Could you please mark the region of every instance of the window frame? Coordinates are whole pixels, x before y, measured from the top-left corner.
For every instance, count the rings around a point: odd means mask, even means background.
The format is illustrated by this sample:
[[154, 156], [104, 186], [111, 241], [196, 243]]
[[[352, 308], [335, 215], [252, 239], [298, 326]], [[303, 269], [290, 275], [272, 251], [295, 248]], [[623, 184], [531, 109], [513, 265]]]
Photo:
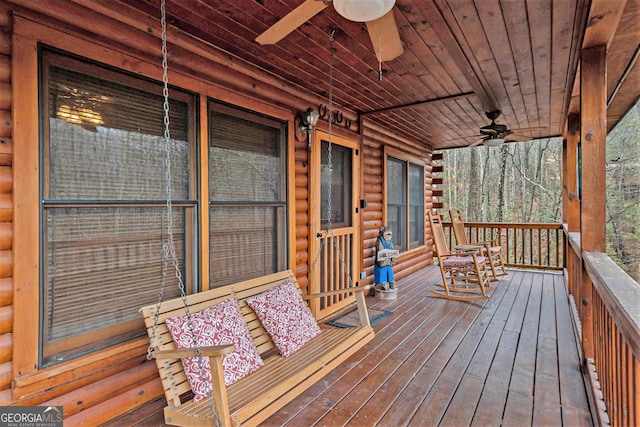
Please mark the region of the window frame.
[[[334, 202], [339, 198], [340, 202], [339, 209], [340, 220], [336, 217], [332, 217], [332, 227], [339, 228], [354, 227], [354, 210], [352, 197], [353, 191], [353, 171], [354, 167], [353, 163], [352, 148], [344, 145], [336, 144], [332, 144], [333, 155], [332, 162], [334, 168], [332, 173], [334, 177], [338, 176], [335, 170], [339, 167], [345, 175], [345, 179], [341, 181], [342, 186], [335, 186], [331, 183], [332, 187], [331, 192], [334, 198], [331, 205], [334, 209], [338, 205]], [[327, 206], [324, 205], [325, 199], [321, 196], [320, 215], [320, 224], [324, 229], [328, 224], [328, 215], [326, 211]], [[325, 152], [323, 148], [328, 147], [329, 141], [322, 138], [318, 138], [321, 145], [321, 165], [320, 163], [321, 170], [329, 165], [327, 157], [327, 163], [323, 163]], [[336, 156], [336, 152], [345, 153], [344, 157], [340, 157]], [[322, 189], [322, 183], [323, 179], [321, 177], [321, 195], [327, 194]], [[339, 164], [336, 159], [342, 160]]]
[[[49, 170], [51, 159], [49, 147], [51, 142], [49, 100], [49, 71], [50, 66], [106, 81], [112, 81], [118, 86], [131, 88], [152, 94], [162, 94], [162, 83], [131, 74], [124, 70], [114, 68], [98, 62], [83, 58], [43, 45], [38, 46], [39, 84], [42, 101], [39, 110], [40, 142], [39, 158], [40, 172], [39, 176], [40, 224], [39, 230], [40, 266], [40, 331], [38, 364], [43, 367], [54, 365], [146, 334], [143, 322], [138, 318], [96, 329], [49, 342], [45, 320], [48, 301], [47, 293], [48, 283], [47, 261], [48, 234], [46, 218], [49, 212], [59, 212], [63, 209], [88, 209], [107, 212], [128, 207], [155, 210], [164, 216], [166, 211], [166, 201], [160, 199], [109, 199], [61, 198], [52, 196]], [[188, 112], [187, 141], [189, 150], [186, 199], [173, 201], [175, 210], [184, 209], [184, 237], [183, 246], [180, 250], [184, 255], [184, 265], [180, 266], [187, 293], [192, 293], [197, 281], [198, 237], [198, 150], [196, 137], [198, 96], [185, 90], [170, 88], [170, 98], [186, 103]], [[173, 268], [170, 259], [167, 266]]]
[[[210, 150], [213, 145], [212, 134], [212, 127], [210, 121], [211, 115], [216, 113], [248, 121], [279, 130], [279, 163], [281, 167], [280, 182], [280, 200], [262, 201], [248, 201], [212, 200], [211, 191], [207, 196], [208, 209], [210, 218], [215, 208], [236, 208], [240, 207], [255, 208], [272, 208], [276, 209], [275, 219], [277, 223], [275, 238], [275, 272], [289, 268], [290, 261], [290, 226], [291, 220], [290, 211], [292, 211], [288, 182], [290, 182], [289, 168], [290, 156], [288, 139], [289, 129], [286, 121], [222, 102], [215, 99], [208, 99], [206, 112], [208, 117], [207, 146], [208, 159], [207, 166], [207, 180], [209, 187], [216, 184], [211, 182], [212, 177], [209, 172], [210, 164], [216, 160], [210, 158]], [[228, 284], [227, 281], [220, 281], [220, 278], [215, 276], [215, 270], [210, 259], [209, 272], [209, 287], [212, 288]], [[214, 231], [211, 226], [212, 221], [210, 219], [206, 226], [209, 237], [213, 236]], [[251, 278], [252, 274], [242, 275], [243, 279]], [[208, 245], [209, 251], [211, 251], [211, 245]]]
[[[408, 254], [423, 250], [426, 246], [426, 235], [425, 219], [427, 202], [425, 189], [426, 187], [426, 163], [420, 159], [413, 157], [408, 153], [385, 146], [384, 148], [383, 163], [383, 225], [388, 225], [389, 182], [388, 163], [389, 158], [404, 164], [404, 183], [406, 187], [406, 192], [404, 196], [404, 205], [406, 208], [406, 213], [404, 218], [406, 234], [403, 238], [406, 243], [406, 248], [399, 248], [400, 252], [400, 260]], [[422, 169], [422, 242], [411, 242], [411, 216], [412, 206], [411, 201], [410, 174], [411, 166], [416, 166]], [[393, 229], [394, 237], [398, 231]], [[394, 246], [397, 246], [394, 240]]]

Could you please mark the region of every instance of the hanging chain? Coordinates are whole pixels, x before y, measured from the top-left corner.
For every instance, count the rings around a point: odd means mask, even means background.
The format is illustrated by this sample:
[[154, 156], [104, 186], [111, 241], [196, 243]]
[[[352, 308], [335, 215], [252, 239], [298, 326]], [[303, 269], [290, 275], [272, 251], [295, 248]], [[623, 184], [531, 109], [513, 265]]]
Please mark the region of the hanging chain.
[[329, 181], [329, 189], [327, 197], [327, 235], [332, 231], [332, 190], [331, 192], [333, 168], [332, 159], [332, 127], [334, 119], [333, 110], [333, 69], [335, 52], [334, 41], [335, 29], [331, 29], [329, 34], [330, 46], [330, 63], [328, 80], [329, 86], [328, 113], [328, 135], [327, 158], [327, 166], [329, 169], [330, 180]]
[[[173, 231], [173, 207], [171, 163], [171, 148], [169, 102], [168, 73], [167, 33], [166, 14], [166, 0], [161, 0], [161, 23], [163, 86], [164, 140], [165, 160], [164, 158], [165, 176], [166, 207], [167, 241], [162, 244], [162, 262], [161, 287], [154, 317], [154, 322], [149, 347], [147, 353], [147, 359], [151, 359], [158, 327], [160, 308], [163, 300], [167, 277], [168, 259], [171, 258], [180, 291], [180, 295], [184, 308], [188, 326], [192, 336], [196, 358], [198, 362], [201, 378], [206, 378], [203, 358], [197, 343], [195, 331], [187, 301], [186, 289], [175, 249]], [[220, 425], [212, 396], [211, 383], [205, 380], [207, 397], [214, 422], [217, 427]]]
[[[335, 29], [329, 29], [330, 53], [330, 62], [328, 83], [329, 87], [328, 118], [328, 166], [330, 169], [330, 173], [332, 173], [332, 135], [333, 113], [333, 71], [334, 49], [334, 41]], [[311, 266], [307, 275], [307, 283], [311, 283], [311, 278], [314, 272], [324, 248], [326, 239], [330, 237], [330, 233], [332, 229], [331, 208], [331, 182], [329, 182], [329, 189], [327, 197], [327, 217], [326, 238], [320, 240], [320, 245], [317, 251]], [[322, 151], [322, 145], [319, 150]], [[322, 181], [322, 172], [320, 175]]]
[[325, 238], [321, 240], [320, 245], [308, 274], [306, 282], [310, 283], [312, 274], [314, 272], [325, 245], [326, 239], [331, 239], [339, 260], [342, 265], [344, 273], [348, 279], [348, 287], [354, 287], [352, 278], [343, 255], [339, 248], [337, 239], [333, 236], [332, 217], [332, 178], [333, 172], [332, 149], [332, 137], [333, 135], [332, 128], [334, 120], [333, 109], [333, 68], [335, 52], [334, 43], [335, 29], [329, 30], [330, 52], [330, 63], [328, 80], [329, 88], [328, 111], [328, 133], [327, 156], [327, 166], [329, 169], [329, 190], [327, 196], [327, 217], [326, 234]]
[[329, 133], [327, 149], [327, 165], [329, 169], [329, 189], [327, 197], [327, 239], [331, 239], [339, 261], [343, 268], [343, 273], [347, 276], [348, 282], [348, 287], [353, 287], [353, 281], [342, 252], [338, 246], [338, 240], [333, 236], [332, 219], [332, 182], [333, 178], [332, 145], [332, 126], [334, 121], [333, 106], [333, 74], [335, 50], [334, 45], [335, 28], [330, 31], [330, 61], [329, 76], [328, 129]]

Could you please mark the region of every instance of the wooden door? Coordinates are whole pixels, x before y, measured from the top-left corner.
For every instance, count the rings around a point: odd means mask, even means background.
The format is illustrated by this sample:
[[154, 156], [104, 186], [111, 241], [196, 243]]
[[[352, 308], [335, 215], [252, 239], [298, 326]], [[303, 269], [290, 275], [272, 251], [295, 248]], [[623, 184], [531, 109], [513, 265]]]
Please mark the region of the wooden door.
[[[358, 202], [359, 188], [359, 152], [357, 142], [334, 136], [330, 138], [327, 133], [315, 131], [311, 149], [310, 204], [311, 223], [310, 260], [310, 293], [323, 292], [344, 289], [358, 285], [360, 259], [359, 208]], [[321, 319], [333, 313], [354, 301], [354, 295], [345, 293], [314, 300], [311, 308], [316, 318]]]

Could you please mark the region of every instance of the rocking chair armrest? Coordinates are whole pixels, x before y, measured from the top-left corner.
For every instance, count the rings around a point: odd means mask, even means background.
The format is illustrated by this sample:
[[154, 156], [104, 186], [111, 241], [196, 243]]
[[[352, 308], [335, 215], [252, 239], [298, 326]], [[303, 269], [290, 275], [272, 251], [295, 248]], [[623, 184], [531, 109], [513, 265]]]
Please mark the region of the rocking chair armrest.
[[457, 249], [457, 247], [453, 250], [451, 251], [447, 254], [442, 255], [442, 257], [464, 256], [478, 254], [482, 248], [483, 247], [478, 245], [474, 245], [474, 247], [470, 247], [462, 249]]
[[493, 246], [497, 246], [498, 244], [497, 238], [492, 240], [475, 242], [470, 242], [469, 245], [476, 245]]
[[[185, 348], [183, 349], [159, 350], [152, 352], [152, 356], [156, 359], [179, 359], [189, 357], [196, 357], [196, 348]], [[232, 343], [227, 345], [209, 346], [202, 347], [199, 349], [201, 357], [221, 357], [222, 355], [231, 353], [235, 351], [235, 347]]]
[[362, 292], [367, 291], [373, 287], [370, 285], [361, 286], [353, 287], [348, 288], [322, 292], [306, 295], [302, 296], [304, 300], [310, 300], [315, 298], [319, 298], [323, 297], [352, 292]]
[[486, 245], [479, 243], [474, 243], [476, 242], [472, 243], [464, 244], [454, 246], [452, 253], [453, 252], [457, 251], [464, 252], [473, 252], [477, 251]]

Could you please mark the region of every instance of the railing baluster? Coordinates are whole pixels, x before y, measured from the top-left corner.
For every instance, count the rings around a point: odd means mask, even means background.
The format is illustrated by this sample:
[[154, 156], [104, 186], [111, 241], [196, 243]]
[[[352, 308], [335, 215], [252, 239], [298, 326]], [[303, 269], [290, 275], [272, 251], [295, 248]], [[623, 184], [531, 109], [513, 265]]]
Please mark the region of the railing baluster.
[[[505, 265], [513, 267], [552, 269], [559, 270], [563, 268], [564, 238], [561, 224], [530, 224], [508, 223], [466, 223], [466, 231], [469, 241], [491, 241], [497, 239], [504, 252]], [[451, 246], [455, 246], [451, 223], [443, 223], [447, 232], [448, 240]]]
[[632, 370], [632, 374], [629, 376], [630, 386], [632, 390], [630, 394], [632, 398], [630, 413], [630, 418], [631, 422], [630, 425], [640, 425], [640, 362], [636, 359], [632, 357], [632, 352], [629, 348], [630, 357], [629, 357]]

